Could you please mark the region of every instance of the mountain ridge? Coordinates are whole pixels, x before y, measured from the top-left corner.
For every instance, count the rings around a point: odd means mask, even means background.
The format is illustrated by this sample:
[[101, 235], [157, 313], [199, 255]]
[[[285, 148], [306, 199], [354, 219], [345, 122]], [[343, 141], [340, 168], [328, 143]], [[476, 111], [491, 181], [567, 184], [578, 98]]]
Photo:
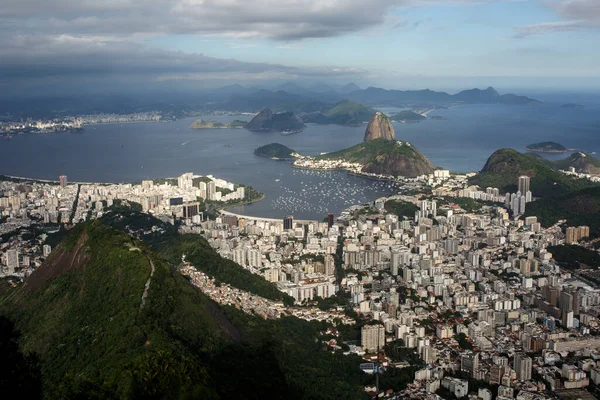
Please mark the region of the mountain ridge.
[[551, 163], [535, 153], [521, 153], [513, 149], [506, 148], [497, 150], [489, 157], [480, 173], [470, 178], [470, 182], [483, 188], [490, 187], [496, 187], [503, 193], [510, 192], [514, 194], [517, 190], [518, 177], [525, 174], [531, 178], [531, 190], [534, 196], [545, 197], [554, 197], [566, 192], [597, 186], [588, 180], [572, 178], [558, 171]]

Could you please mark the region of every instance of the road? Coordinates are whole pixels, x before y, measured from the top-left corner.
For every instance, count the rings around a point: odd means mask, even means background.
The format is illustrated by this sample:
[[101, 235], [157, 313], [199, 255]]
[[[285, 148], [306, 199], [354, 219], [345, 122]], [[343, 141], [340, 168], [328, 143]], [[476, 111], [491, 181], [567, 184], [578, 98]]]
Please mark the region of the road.
[[141, 311], [145, 305], [145, 303], [148, 293], [151, 282], [151, 280], [155, 271], [155, 267], [153, 261], [147, 255], [147, 258], [151, 267], [151, 273], [147, 280], [145, 284], [145, 287], [143, 292], [139, 309], [139, 311]]

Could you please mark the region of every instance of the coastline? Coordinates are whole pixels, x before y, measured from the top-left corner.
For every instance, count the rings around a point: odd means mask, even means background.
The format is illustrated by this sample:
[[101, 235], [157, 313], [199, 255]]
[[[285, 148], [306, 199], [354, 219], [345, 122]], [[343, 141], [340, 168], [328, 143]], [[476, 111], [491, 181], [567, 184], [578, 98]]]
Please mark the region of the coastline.
[[[235, 213], [225, 210], [219, 210], [219, 211], [222, 215], [226, 215], [235, 216], [239, 218], [241, 218], [253, 220], [257, 220], [273, 222], [279, 222], [282, 220], [278, 218], [260, 217], [247, 215], [236, 213]], [[307, 220], [297, 219], [299, 220], [295, 220], [295, 222], [308, 224], [309, 223], [318, 223], [323, 221], [315, 220]]]
[[263, 192], [262, 196], [256, 199], [233, 204], [224, 205], [222, 208], [219, 208], [219, 211], [223, 211], [229, 208], [233, 208], [233, 207], [246, 205], [255, 203], [263, 200], [268, 197]]
[[[2, 181], [2, 178], [7, 178], [22, 181], [37, 182], [41, 183], [56, 184], [60, 184], [59, 180], [40, 179], [24, 177], [12, 176], [13, 175], [0, 174], [0, 181]], [[86, 184], [95, 185], [118, 185], [122, 184], [141, 185], [141, 182], [91, 182], [69, 181], [68, 184], [75, 184], [82, 185]], [[224, 209], [237, 206], [250, 204], [264, 200], [267, 196], [263, 193], [259, 198], [238, 203], [232, 204], [227, 204], [219, 209]], [[164, 178], [167, 179], [177, 179], [175, 178]]]
[[128, 121], [116, 122], [118, 121], [112, 122], [102, 122], [86, 123], [82, 124], [82, 127], [98, 125], [112, 125], [124, 124], [145, 123], [163, 123], [172, 122], [176, 120], [141, 120], [139, 121]]
[[316, 168], [297, 166], [292, 163], [292, 168], [308, 170], [317, 171], [345, 171], [348, 175], [352, 176], [356, 176], [368, 179], [379, 181], [386, 181], [403, 182], [400, 179], [391, 175], [387, 176], [379, 175], [373, 175], [366, 173], [345, 168]]
[[555, 150], [553, 150], [533, 149], [526, 146], [525, 147], [524, 149], [531, 152], [540, 153], [560, 154], [580, 151], [576, 149]]

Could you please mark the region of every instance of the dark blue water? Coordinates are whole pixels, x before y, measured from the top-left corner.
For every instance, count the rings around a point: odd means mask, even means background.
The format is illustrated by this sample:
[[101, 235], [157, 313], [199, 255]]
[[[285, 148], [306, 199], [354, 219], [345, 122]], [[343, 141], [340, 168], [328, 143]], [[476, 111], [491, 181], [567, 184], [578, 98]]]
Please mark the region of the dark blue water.
[[[297, 218], [323, 218], [327, 212], [337, 212], [350, 205], [372, 200], [396, 190], [388, 184], [349, 176], [342, 172], [316, 172], [293, 170], [288, 163], [273, 161], [253, 156], [254, 149], [268, 143], [279, 142], [301, 153], [309, 155], [338, 150], [360, 142], [363, 137], [365, 127], [351, 127], [311, 125], [301, 134], [282, 136], [277, 133], [255, 133], [240, 129], [190, 130], [194, 118], [167, 123], [143, 123], [87, 126], [82, 134], [18, 135], [10, 141], [0, 140], [0, 174], [53, 179], [64, 173], [72, 181], [127, 182], [156, 177], [173, 177], [185, 172], [209, 174], [235, 182], [248, 184], [267, 194], [267, 200], [233, 210], [252, 215], [275, 217], [292, 214]], [[489, 105], [463, 106], [432, 112], [429, 116], [445, 116], [447, 120], [428, 120], [415, 124], [395, 124], [396, 138], [411, 141], [435, 164], [454, 171], [466, 172], [479, 170], [493, 151], [504, 146], [521, 150], [529, 143], [551, 140], [587, 152], [600, 152], [600, 102], [581, 109], [571, 109], [552, 104], [537, 106], [511, 106]], [[222, 117], [208, 116], [210, 120], [250, 119], [249, 116]]]

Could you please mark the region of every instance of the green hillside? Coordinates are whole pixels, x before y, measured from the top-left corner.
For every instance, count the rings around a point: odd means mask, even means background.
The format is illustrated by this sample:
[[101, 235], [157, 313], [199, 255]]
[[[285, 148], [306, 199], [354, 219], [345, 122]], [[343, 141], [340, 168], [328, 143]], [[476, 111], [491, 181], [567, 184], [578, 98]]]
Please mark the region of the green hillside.
[[470, 183], [478, 185], [483, 188], [490, 187], [499, 188], [501, 193], [512, 192], [517, 192], [518, 177], [525, 174], [531, 178], [531, 190], [534, 196], [543, 197], [559, 196], [567, 192], [594, 186], [594, 184], [588, 180], [570, 177], [556, 170], [550, 162], [535, 154], [524, 154], [512, 149], [499, 149], [490, 156], [481, 172], [470, 179]]
[[282, 160], [286, 160], [295, 159], [292, 155], [295, 151], [281, 144], [277, 143], [270, 143], [272, 144], [265, 145], [258, 148], [253, 153], [258, 156], [263, 157]]
[[[37, 354], [40, 360], [45, 398], [69, 398], [78, 394], [84, 397], [156, 397], [198, 395], [216, 399], [205, 365], [200, 361], [204, 354], [216, 351], [239, 335], [225, 317], [214, 312], [210, 301], [158, 258], [142, 243], [123, 233], [95, 222], [79, 226], [51, 255], [43, 266], [34, 272], [25, 285], [11, 290], [4, 282], [1, 292], [0, 311], [14, 320], [22, 335], [21, 347], [24, 352]], [[151, 260], [155, 267], [145, 304], [140, 308], [144, 287], [151, 273]], [[191, 353], [190, 345], [199, 350]]]
[[567, 170], [572, 167], [578, 172], [592, 174], [600, 174], [600, 160], [596, 158], [589, 154], [581, 152], [577, 152], [572, 154], [568, 157], [564, 159], [560, 160], [553, 161], [552, 165], [556, 168], [564, 170]]
[[404, 122], [418, 122], [426, 119], [426, 117], [411, 110], [403, 110], [403, 111], [390, 115], [390, 118], [395, 121]]
[[563, 193], [557, 196], [542, 199], [527, 204], [525, 216], [537, 216], [542, 225], [546, 227], [550, 226], [562, 219], [567, 219], [567, 226], [575, 226], [586, 225], [590, 227], [590, 237], [600, 237], [600, 186], [576, 191]]
[[376, 112], [374, 109], [352, 101], [347, 100], [338, 103], [320, 113], [314, 114], [307, 117], [307, 122], [322, 124], [355, 125], [359, 125], [369, 120]]
[[359, 163], [364, 166], [363, 171], [367, 172], [400, 176], [413, 177], [433, 173], [434, 168], [427, 158], [408, 142], [398, 141], [391, 141], [383, 139], [374, 139], [351, 147], [340, 151], [325, 154], [317, 157], [317, 159], [326, 160], [343, 160], [354, 163]]
[[[358, 367], [361, 358], [326, 351], [322, 333], [328, 325], [322, 322], [308, 322], [292, 317], [270, 320], [246, 314], [232, 307], [222, 307], [210, 300], [140, 241], [127, 234], [95, 221], [78, 226], [52, 253], [48, 259], [24, 284], [14, 287], [6, 281], [0, 281], [0, 337], [18, 341], [19, 349], [9, 348], [0, 360], [0, 368], [24, 374], [14, 387], [23, 387], [23, 378], [30, 377], [30, 390], [21, 393], [35, 393], [41, 381], [44, 399], [127, 399], [131, 398], [174, 399], [364, 399], [363, 385], [372, 383], [372, 377], [365, 376]], [[194, 253], [192, 247], [205, 244], [184, 238], [191, 258], [211, 264], [216, 256], [207, 249]], [[7, 365], [12, 359], [19, 365]], [[42, 377], [36, 374], [37, 365]], [[142, 300], [147, 286], [147, 297]], [[14, 321], [18, 334], [10, 321]]]
[[239, 289], [247, 291], [275, 301], [283, 301], [289, 304], [293, 302], [292, 298], [278, 290], [274, 284], [267, 281], [261, 276], [252, 273], [231, 260], [223, 258], [213, 250], [205, 239], [198, 235], [188, 234], [184, 235], [178, 235], [166, 241], [154, 246], [155, 252], [173, 265], [180, 263], [182, 254], [186, 254], [186, 261], [190, 262], [199, 270], [213, 277], [218, 281], [227, 283]]
[[420, 209], [415, 204], [408, 202], [400, 200], [389, 200], [385, 202], [384, 208], [388, 212], [394, 214], [401, 218], [413, 219], [415, 217], [415, 213]]
[[[120, 230], [132, 233], [147, 244], [161, 257], [173, 265], [178, 265], [181, 261], [182, 254], [186, 254], [186, 261], [191, 261], [196, 268], [222, 282], [272, 300], [290, 302], [291, 298], [278, 290], [274, 284], [267, 281], [261, 276], [254, 274], [232, 261], [224, 258], [214, 251], [207, 241], [199, 235], [181, 235], [173, 225], [164, 222], [148, 214], [125, 209], [117, 212], [107, 213], [102, 218], [102, 223]], [[153, 226], [159, 229], [152, 230]]]

